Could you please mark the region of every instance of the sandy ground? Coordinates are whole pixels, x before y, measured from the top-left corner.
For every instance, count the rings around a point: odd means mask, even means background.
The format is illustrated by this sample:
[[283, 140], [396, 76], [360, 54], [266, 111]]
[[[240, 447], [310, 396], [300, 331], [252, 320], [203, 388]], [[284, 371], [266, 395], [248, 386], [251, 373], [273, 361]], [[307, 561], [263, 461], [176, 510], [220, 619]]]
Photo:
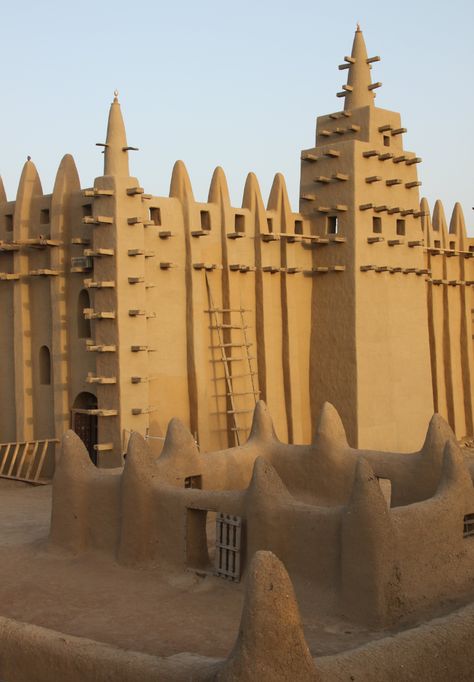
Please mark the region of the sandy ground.
[[[33, 487], [0, 479], [0, 615], [47, 627], [64, 633], [91, 638], [129, 649], [167, 656], [184, 651], [222, 658], [229, 653], [237, 635], [243, 599], [243, 586], [210, 576], [199, 576], [193, 572], [165, 575], [155, 570], [137, 570], [120, 567], [110, 557], [100, 553], [90, 553], [76, 557], [48, 550], [47, 541], [51, 502], [51, 486]], [[381, 632], [371, 632], [343, 621], [336, 616], [329, 595], [316, 595], [302, 584], [297, 591], [307, 641], [313, 655], [331, 654], [386, 635]], [[452, 602], [427, 615], [431, 617], [451, 610], [458, 605]]]

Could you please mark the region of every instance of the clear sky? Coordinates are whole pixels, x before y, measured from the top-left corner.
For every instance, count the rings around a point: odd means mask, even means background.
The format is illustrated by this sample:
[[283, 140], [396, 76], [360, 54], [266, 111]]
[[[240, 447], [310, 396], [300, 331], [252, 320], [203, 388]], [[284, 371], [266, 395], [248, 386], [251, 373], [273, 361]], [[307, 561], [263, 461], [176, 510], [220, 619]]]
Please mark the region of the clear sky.
[[233, 205], [240, 206], [246, 174], [251, 170], [257, 173], [265, 200], [275, 172], [284, 172], [294, 210], [298, 209], [299, 151], [313, 145], [315, 117], [342, 108], [341, 100], [335, 97], [347, 74], [336, 69], [343, 56], [350, 53], [356, 21], [360, 21], [370, 55], [381, 55], [382, 61], [374, 65], [372, 77], [383, 82], [375, 103], [381, 107], [402, 112], [402, 124], [408, 128], [404, 146], [424, 158], [419, 170], [423, 193], [433, 205], [435, 198], [443, 199], [448, 219], [455, 201], [462, 202], [470, 234], [474, 234], [473, 160], [474, 156], [474, 90], [472, 81], [474, 14], [473, 0], [452, 0], [444, 4], [418, 0], [382, 3], [378, 0], [320, 2], [303, 0], [213, 0], [165, 2], [158, 0], [85, 0], [73, 3], [68, 0], [26, 0], [3, 5], [0, 47], [3, 89], [0, 135], [1, 153], [0, 168], [9, 198], [14, 198], [23, 161], [30, 154], [38, 168], [45, 192], [50, 192], [61, 157], [69, 151], [75, 158], [83, 186], [88, 186], [101, 171], [102, 155], [94, 143], [104, 141], [108, 107], [116, 87], [119, 91], [130, 144], [141, 149], [133, 154], [131, 168], [148, 192], [167, 196], [172, 166], [177, 158], [185, 160], [197, 200], [205, 201], [214, 166], [221, 165], [227, 174]]

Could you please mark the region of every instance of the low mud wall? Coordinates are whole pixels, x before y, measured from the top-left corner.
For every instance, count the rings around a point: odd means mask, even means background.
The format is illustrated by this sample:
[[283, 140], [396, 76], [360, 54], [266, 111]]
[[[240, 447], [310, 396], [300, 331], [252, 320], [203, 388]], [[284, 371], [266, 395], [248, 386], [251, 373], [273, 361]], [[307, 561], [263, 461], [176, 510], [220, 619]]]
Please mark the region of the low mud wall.
[[[180, 654], [166, 658], [155, 657], [141, 653], [121, 650], [112, 646], [0, 617], [0, 681], [5, 682], [53, 682], [57, 680], [73, 682], [201, 682], [214, 680], [223, 662], [189, 654]], [[474, 605], [470, 605], [452, 614], [413, 629], [368, 644], [362, 647], [335, 655], [314, 659], [316, 676], [312, 679], [324, 682], [407, 682], [415, 680], [419, 682], [445, 682], [450, 679], [459, 682], [473, 682], [474, 648], [471, 643], [474, 636]], [[276, 682], [272, 671], [270, 678], [260, 678], [257, 682]], [[253, 678], [240, 676], [232, 679], [248, 681]], [[278, 677], [278, 682], [288, 679], [282, 670], [282, 677]]]
[[323, 682], [412, 682], [471, 682], [474, 678], [474, 649], [472, 642], [474, 635], [474, 606], [472, 604], [446, 617], [434, 620], [416, 628], [368, 644], [363, 647], [332, 656], [317, 658], [316, 663]]
[[87, 639], [63, 634], [52, 630], [0, 617], [0, 682], [149, 682], [165, 681], [175, 682], [193, 679], [193, 671], [203, 667], [207, 669], [212, 661], [186, 654], [165, 659], [136, 652], [122, 650], [112, 646]]

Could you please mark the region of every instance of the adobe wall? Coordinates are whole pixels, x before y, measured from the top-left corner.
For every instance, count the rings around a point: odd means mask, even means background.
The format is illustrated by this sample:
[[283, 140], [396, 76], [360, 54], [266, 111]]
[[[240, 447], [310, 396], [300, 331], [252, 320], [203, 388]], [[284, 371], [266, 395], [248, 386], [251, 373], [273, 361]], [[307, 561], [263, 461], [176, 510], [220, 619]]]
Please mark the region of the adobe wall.
[[326, 399], [335, 405], [343, 418], [352, 447], [412, 451], [421, 446], [424, 425], [433, 408], [447, 419], [459, 438], [473, 430], [471, 314], [467, 287], [472, 286], [472, 255], [460, 207], [456, 208], [448, 231], [440, 203], [436, 206], [433, 227], [428, 222], [426, 201], [420, 207], [417, 168], [422, 159], [404, 149], [403, 136], [407, 131], [401, 124], [400, 114], [375, 107], [375, 91], [383, 84], [372, 81], [371, 68], [381, 57], [368, 57], [362, 32], [357, 28], [351, 53], [338, 68], [348, 71], [348, 79], [336, 96], [344, 98], [344, 109], [317, 118], [315, 146], [301, 153], [300, 211], [311, 223], [311, 230], [322, 242], [339, 238], [342, 246], [336, 251], [317, 248], [313, 268], [316, 276], [312, 302], [311, 399], [313, 422]]
[[[242, 518], [245, 550], [242, 573], [246, 576], [250, 559], [260, 550], [271, 550], [283, 561], [292, 578], [318, 589], [333, 590], [346, 616], [369, 624], [386, 625], [439, 601], [443, 594], [460, 595], [470, 587], [469, 566], [474, 557], [473, 539], [463, 536], [463, 516], [474, 513], [474, 495], [468, 465], [446, 423], [439, 417], [432, 418], [422, 451], [410, 454], [361, 451], [350, 449], [339, 416], [330, 405], [325, 406], [319, 422], [317, 436], [312, 446], [285, 445], [276, 439], [270, 417], [263, 403], [257, 404], [250, 438], [244, 446], [214, 453], [200, 454], [189, 431], [176, 420], [171, 421], [161, 457], [154, 455], [138, 432], [131, 436], [124, 470], [109, 472], [95, 468], [77, 435], [69, 431], [65, 436], [53, 483], [53, 502], [50, 543], [77, 553], [92, 549], [106, 550], [125, 565], [158, 565], [179, 571], [187, 569], [213, 571], [208, 554], [206, 528], [207, 512], [220, 512]], [[388, 507], [377, 478], [389, 479], [393, 486], [392, 507]], [[190, 487], [190, 480], [199, 480], [198, 487]]]
[[[19, 187], [16, 202], [3, 203], [1, 212], [0, 241], [0, 268], [1, 274], [0, 295], [4, 304], [0, 309], [3, 344], [4, 342], [2, 393], [2, 424], [0, 431], [2, 441], [56, 437], [70, 426], [70, 408], [76, 396], [81, 390], [88, 389], [85, 379], [92, 366], [85, 348], [85, 339], [79, 338], [77, 326], [77, 305], [79, 293], [84, 286], [81, 280], [67, 272], [74, 247], [71, 243], [71, 224], [81, 222], [83, 197], [78, 193], [80, 185], [72, 157], [65, 156], [59, 167], [53, 194], [43, 197], [40, 182], [34, 165], [29, 160], [25, 165]], [[41, 347], [47, 349], [49, 370], [46, 374], [47, 384], [41, 374]]]
[[144, 682], [159, 679], [175, 682], [187, 680], [224, 682], [260, 679], [265, 682], [284, 682], [297, 679], [303, 682], [341, 682], [359, 678], [373, 682], [382, 680], [407, 682], [415, 677], [432, 682], [444, 682], [449, 679], [469, 682], [474, 661], [470, 644], [474, 627], [474, 608], [470, 605], [448, 616], [338, 654], [313, 658], [306, 643], [298, 607], [291, 582], [282, 564], [270, 552], [260, 552], [253, 563], [247, 584], [241, 622], [234, 648], [226, 660], [212, 659], [185, 653], [164, 658], [123, 650], [104, 644], [0, 617], [0, 675], [11, 682], [49, 682], [53, 679], [66, 679], [70, 682], [94, 680], [100, 682], [112, 679], [122, 682]]
[[[1, 318], [0, 331], [0, 355], [8, 361], [3, 363], [3, 379], [0, 383], [0, 402], [4, 408], [0, 411], [0, 433], [5, 441], [16, 440], [16, 414], [15, 401], [11, 399], [15, 392], [15, 375], [13, 361], [14, 345], [13, 328], [12, 324], [14, 307], [14, 281], [3, 281], [0, 287], [0, 314]], [[7, 204], [2, 182], [1, 189], [1, 197], [4, 210], [0, 216], [0, 241], [10, 241], [12, 237], [13, 221], [8, 225], [4, 212], [11, 216], [10, 210], [11, 204]], [[0, 271], [9, 273], [13, 272], [13, 251], [0, 251]]]
[[[202, 450], [223, 448], [248, 437], [255, 400], [266, 396], [278, 418], [282, 436], [291, 441], [306, 441], [311, 435], [308, 376], [311, 316], [312, 256], [305, 233], [308, 226], [290, 207], [283, 178], [277, 175], [266, 210], [255, 177], [250, 173], [244, 192], [242, 209], [231, 207], [224, 171], [216, 169], [206, 204], [195, 200], [185, 166], [179, 161], [173, 172], [169, 198], [146, 196], [135, 178], [115, 175], [98, 178], [93, 189], [81, 190], [72, 157], [65, 157], [58, 171], [53, 195], [42, 196], [38, 175], [32, 161], [26, 163], [16, 202], [3, 203], [0, 253], [2, 334], [0, 338], [6, 370], [1, 390], [8, 408], [2, 414], [1, 440], [61, 435], [71, 424], [71, 408], [87, 409], [86, 396], [97, 396], [99, 466], [118, 466], [131, 431], [148, 432], [158, 453], [169, 421], [174, 415], [182, 419], [198, 438]], [[39, 375], [39, 355], [42, 345], [50, 352], [50, 384], [42, 384]], [[232, 396], [226, 378], [226, 363], [231, 368]], [[6, 228], [7, 219], [14, 228], [10, 233]], [[222, 353], [233, 359], [224, 364]], [[12, 388], [19, 399], [10, 400]]]
[[346, 682], [352, 678], [372, 682], [379, 682], [383, 679], [389, 682], [407, 682], [414, 679], [444, 682], [451, 679], [460, 682], [468, 682], [472, 677], [472, 670], [474, 663], [470, 644], [474, 623], [474, 607], [471, 605], [443, 619], [437, 619], [413, 629], [370, 643], [363, 647], [335, 655], [317, 659], [317, 664], [322, 680], [333, 682]]
[[431, 363], [435, 410], [446, 418], [459, 438], [470, 435], [473, 430], [473, 402], [474, 398], [472, 382], [474, 364], [472, 339], [473, 327], [471, 295], [469, 291], [473, 281], [474, 240], [467, 236], [464, 218], [460, 205], [456, 204], [448, 227], [442, 203], [437, 201], [431, 216], [428, 202], [424, 199], [421, 204], [423, 212], [423, 229], [426, 247], [426, 262], [429, 273], [427, 293]]
[[[154, 425], [153, 436], [164, 436], [167, 423], [177, 413], [162, 385], [169, 382], [171, 394], [188, 392], [186, 401], [191, 433], [197, 435], [202, 450], [210, 450], [245, 441], [250, 429], [253, 408], [259, 396], [266, 397], [277, 415], [283, 437], [292, 441], [309, 439], [311, 429], [308, 405], [308, 375], [311, 278], [305, 278], [302, 271], [311, 264], [311, 254], [304, 250], [301, 236], [295, 236], [295, 223], [301, 217], [291, 212], [283, 179], [277, 175], [266, 211], [255, 177], [250, 174], [245, 187], [242, 210], [231, 207], [225, 175], [221, 169], [216, 169], [211, 184], [208, 203], [196, 203], [184, 165], [180, 161], [174, 168], [169, 199], [151, 197], [148, 210], [160, 209], [160, 234], [172, 233], [158, 239], [152, 230], [147, 229], [148, 245], [162, 260], [155, 274], [157, 286], [150, 291], [151, 306], [161, 312], [152, 322], [153, 334], [163, 344], [169, 343], [168, 329], [177, 329], [176, 350], [153, 354], [149, 360], [153, 382], [150, 386], [150, 401], [155, 407], [156, 416], [149, 416]], [[226, 380], [222, 352], [235, 359], [232, 365], [232, 400]], [[185, 303], [175, 295], [166, 306], [163, 292], [179, 292], [185, 284]], [[239, 441], [231, 436], [237, 427]], [[169, 373], [174, 368], [173, 383]], [[248, 359], [244, 344], [248, 344]]]
[[319, 275], [314, 287], [311, 369], [311, 399], [314, 418], [325, 400], [330, 400], [340, 412], [347, 426], [349, 441], [355, 447], [409, 451], [420, 447], [424, 425], [431, 414], [433, 405], [425, 286], [426, 272], [424, 259], [416, 167], [419, 160], [413, 153], [404, 151], [399, 114], [368, 105], [318, 117], [315, 147], [302, 153], [300, 210], [311, 220], [312, 231], [322, 239], [338, 239], [342, 242], [338, 251], [317, 249], [314, 266]]
[[199, 664], [190, 657], [181, 663], [129, 651], [123, 651], [114, 647], [83, 638], [75, 637], [32, 625], [0, 617], [0, 674], [3, 679], [13, 682], [50, 682], [54, 680], [65, 680], [69, 682], [104, 681], [112, 679], [117, 682], [154, 682], [158, 679], [173, 681], [185, 680]]

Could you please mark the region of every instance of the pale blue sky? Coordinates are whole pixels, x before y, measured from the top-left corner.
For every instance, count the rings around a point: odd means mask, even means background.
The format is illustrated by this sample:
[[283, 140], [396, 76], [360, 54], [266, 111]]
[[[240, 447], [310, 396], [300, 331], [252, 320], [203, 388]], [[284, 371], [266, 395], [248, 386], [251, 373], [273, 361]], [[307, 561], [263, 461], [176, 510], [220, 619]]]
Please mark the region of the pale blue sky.
[[265, 201], [275, 172], [285, 173], [291, 201], [297, 211], [300, 149], [313, 145], [315, 116], [340, 109], [342, 101], [335, 96], [346, 76], [336, 68], [350, 51], [356, 22], [360, 20], [370, 56], [380, 54], [383, 61], [374, 65], [373, 78], [383, 82], [376, 105], [401, 112], [403, 125], [408, 128], [404, 145], [424, 159], [419, 169], [423, 193], [432, 204], [437, 197], [443, 200], [448, 217], [456, 200], [462, 203], [470, 232], [474, 233], [473, 159], [474, 155], [474, 94], [472, 82], [474, 7], [472, 0], [456, 0], [436, 4], [424, 0], [390, 3], [375, 1], [350, 2], [268, 1], [183, 0], [175, 3], [146, 0], [85, 0], [80, 3], [53, 0], [25, 1], [2, 7], [2, 37], [0, 41], [3, 89], [0, 135], [0, 168], [9, 198], [14, 198], [22, 164], [29, 153], [38, 167], [45, 192], [50, 192], [61, 157], [69, 151], [75, 158], [83, 185], [88, 185], [101, 172], [102, 156], [94, 143], [104, 140], [107, 113], [114, 89], [118, 87], [130, 144], [141, 149], [132, 156], [132, 170], [149, 192], [167, 196], [172, 166], [178, 157], [186, 162], [197, 200], [205, 200], [214, 166], [224, 166], [234, 205], [240, 205], [246, 174], [251, 170], [258, 175]]

